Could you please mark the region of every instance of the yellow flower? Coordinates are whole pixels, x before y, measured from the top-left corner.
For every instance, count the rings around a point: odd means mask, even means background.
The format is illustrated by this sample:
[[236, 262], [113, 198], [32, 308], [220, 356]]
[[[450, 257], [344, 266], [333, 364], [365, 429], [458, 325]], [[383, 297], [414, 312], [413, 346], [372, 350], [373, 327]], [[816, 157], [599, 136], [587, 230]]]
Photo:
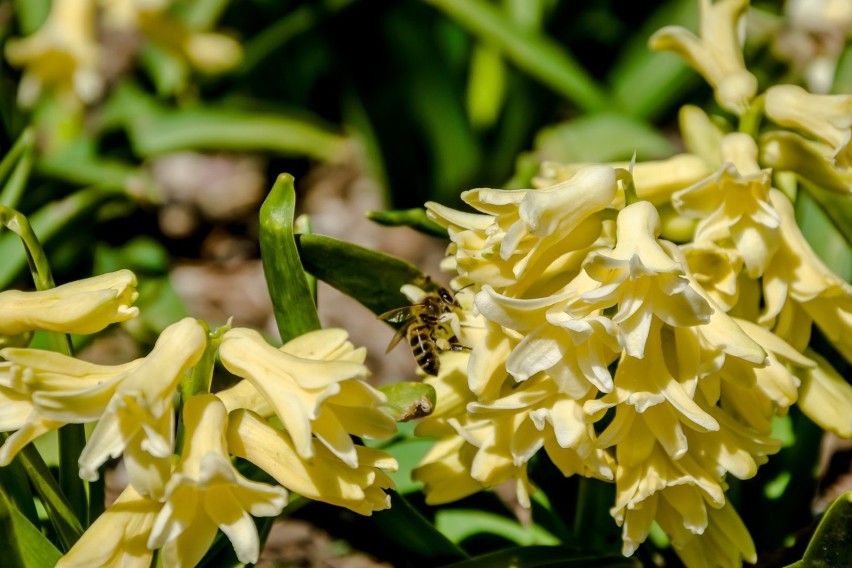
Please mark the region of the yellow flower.
[[53, 352], [22, 348], [7, 348], [0, 351], [0, 356], [6, 361], [0, 364], [0, 432], [15, 432], [8, 437], [0, 450], [0, 466], [6, 466], [20, 450], [42, 434], [56, 429], [70, 422], [82, 422], [94, 420], [100, 415], [98, 410], [88, 415], [75, 416], [70, 420], [48, 419], [39, 405], [32, 400], [35, 393], [50, 392], [78, 391], [97, 387], [101, 383], [108, 382], [141, 364], [141, 359], [124, 365], [114, 366], [96, 365]]
[[[775, 323], [775, 333], [791, 342], [796, 348], [802, 348], [800, 341], [806, 344], [811, 319], [816, 322], [822, 331], [848, 361], [852, 361], [852, 287], [828, 269], [806, 241], [796, 222], [792, 204], [779, 190], [771, 190], [770, 200], [780, 217], [780, 245], [764, 275], [763, 286], [766, 309], [759, 322], [765, 325]], [[800, 333], [806, 334], [798, 341], [789, 339]]]
[[151, 564], [153, 550], [148, 548], [146, 543], [155, 519], [162, 506], [160, 502], [140, 496], [130, 484], [116, 500], [83, 534], [70, 550], [56, 564], [57, 568], [86, 568], [94, 566], [119, 566], [123, 568], [148, 568]]
[[344, 507], [362, 515], [390, 508], [390, 499], [383, 489], [392, 489], [395, 485], [383, 470], [396, 471], [398, 466], [396, 460], [383, 451], [355, 445], [357, 466], [351, 468], [323, 445], [317, 445], [311, 459], [307, 460], [302, 457], [288, 432], [276, 429], [251, 411], [239, 409], [230, 414], [227, 438], [230, 451], [237, 456], [247, 459], [262, 469], [291, 491], [312, 499]]
[[777, 85], [768, 89], [765, 96], [765, 113], [775, 122], [781, 125], [798, 129], [826, 143], [832, 148], [831, 158], [836, 167], [847, 168], [852, 166], [852, 95], [818, 95], [809, 93], [802, 88], [794, 85]]
[[713, 87], [716, 100], [725, 109], [737, 115], [744, 113], [757, 91], [757, 79], [745, 68], [742, 50], [742, 40], [738, 36], [738, 24], [748, 7], [748, 0], [701, 0], [700, 38], [681, 26], [667, 26], [657, 31], [649, 40], [651, 49], [673, 51], [686, 59]]
[[[741, 568], [745, 562], [753, 564], [757, 561], [756, 549], [747, 529], [733, 506], [728, 502], [720, 508], [707, 508], [707, 526], [702, 532], [695, 533], [678, 526], [676, 523], [666, 523], [665, 529], [672, 537], [672, 544], [683, 563], [691, 568]], [[658, 514], [662, 519], [671, 516], [669, 511], [662, 510]], [[672, 509], [672, 500], [665, 502], [665, 509]]]
[[743, 265], [743, 259], [735, 249], [721, 247], [711, 242], [702, 241], [684, 246], [681, 249], [686, 259], [689, 270], [695, 279], [713, 300], [726, 312], [730, 311], [738, 302], [740, 290], [737, 280]]
[[169, 471], [173, 445], [174, 412], [173, 397], [177, 384], [184, 375], [202, 357], [207, 341], [207, 335], [203, 327], [194, 319], [186, 318], [165, 329], [146, 358], [94, 386], [70, 387], [33, 392], [32, 399], [40, 413], [48, 419], [66, 422], [98, 421], [79, 459], [81, 478], [91, 481], [98, 479], [98, 468], [110, 458], [114, 458], [123, 453], [131, 484], [142, 495], [156, 497], [160, 495]]
[[[228, 370], [248, 381], [257, 392], [256, 398], [264, 399], [255, 405], [245, 395], [249, 387], [240, 387], [240, 399], [249, 409], [272, 410], [282, 422], [303, 458], [310, 459], [315, 453], [314, 436], [333, 453], [351, 467], [358, 467], [358, 452], [349, 435], [371, 438], [386, 438], [396, 431], [396, 422], [381, 406], [386, 400], [385, 396], [364, 381], [369, 372], [363, 364], [366, 351], [353, 348], [345, 331], [337, 329], [314, 331], [295, 339], [278, 349], [268, 345], [257, 331], [235, 327], [224, 334], [219, 350], [222, 362]], [[227, 391], [218, 394], [230, 410], [237, 408], [233, 394]]]
[[155, 520], [147, 544], [150, 549], [161, 548], [161, 557], [166, 566], [195, 566], [209, 548], [219, 529], [230, 539], [240, 563], [256, 563], [260, 552], [259, 536], [250, 515], [270, 517], [277, 516], [286, 504], [287, 494], [283, 488], [251, 481], [239, 474], [231, 462], [226, 443], [226, 434], [228, 427], [228, 414], [223, 404], [214, 394], [191, 396], [185, 403], [184, 416], [187, 438], [180, 461], [166, 485], [164, 503]]
[[[706, 162], [697, 156], [690, 154], [679, 154], [666, 159], [638, 162], [634, 164], [627, 162], [608, 163], [614, 168], [630, 169], [637, 195], [640, 200], [645, 200], [657, 205], [667, 202], [674, 191], [690, 186], [711, 174]], [[545, 187], [567, 180], [587, 164], [561, 164], [553, 162], [543, 162], [537, 177], [532, 179], [534, 187]], [[616, 197], [613, 205], [617, 208], [623, 208], [624, 204], [623, 194], [619, 193]]]
[[412, 480], [425, 484], [423, 490], [426, 497], [426, 503], [432, 505], [444, 504], [464, 498], [486, 488], [486, 485], [471, 476], [471, 468], [478, 451], [477, 447], [467, 442], [465, 438], [452, 431], [449, 435], [435, 442], [416, 468], [412, 471]]
[[852, 386], [832, 366], [827, 360], [811, 350], [806, 353], [816, 364], [801, 375], [801, 387], [799, 393], [799, 407], [809, 418], [826, 430], [834, 433], [843, 438], [848, 439], [852, 438]]
[[[579, 266], [580, 260], [571, 258], [570, 252], [586, 249], [602, 235], [602, 218], [595, 214], [606, 208], [615, 196], [617, 188], [614, 169], [604, 166], [589, 166], [580, 170], [570, 179], [548, 188], [512, 190], [477, 189], [462, 193], [463, 200], [485, 215], [460, 212], [432, 202], [426, 204], [430, 217], [449, 230], [458, 273], [477, 286], [488, 284], [499, 290], [515, 284], [514, 295], [530, 287], [547, 285], [545, 272], [552, 271], [557, 259]], [[553, 286], [562, 286], [568, 279]]]
[[6, 46], [6, 57], [12, 65], [25, 67], [18, 94], [19, 102], [26, 107], [32, 106], [46, 89], [55, 89], [60, 95], [73, 96], [86, 103], [92, 102], [100, 95], [103, 88], [103, 79], [98, 71], [99, 49], [96, 42], [95, 19], [95, 8], [93, 0], [54, 0], [47, 19], [40, 29], [26, 38], [10, 40]]
[[640, 360], [644, 355], [645, 345], [653, 319], [657, 318], [672, 326], [693, 326], [708, 322], [713, 310], [705, 299], [691, 287], [681, 263], [673, 259], [669, 252], [657, 240], [660, 228], [660, 217], [651, 203], [639, 201], [620, 211], [617, 220], [617, 245], [610, 251], [591, 252], [583, 267], [590, 277], [600, 283], [598, 287], [583, 293], [569, 308], [570, 313], [577, 315], [618, 306], [611, 320], [617, 324], [621, 343], [627, 354]]
[[771, 171], [766, 169], [760, 170], [757, 164], [757, 148], [752, 138], [743, 134], [729, 134], [722, 141], [722, 155], [725, 163], [717, 173], [694, 185], [675, 193], [672, 200], [674, 207], [683, 215], [701, 220], [696, 227], [694, 242], [726, 243], [730, 239], [743, 259], [748, 275], [753, 278], [761, 276], [778, 246], [779, 217], [769, 201], [768, 195], [771, 188]]
[[114, 323], [128, 320], [138, 315], [138, 308], [131, 306], [138, 296], [135, 276], [130, 270], [120, 270], [115, 272], [71, 282], [48, 290], [27, 292], [15, 290], [0, 291], [0, 335], [15, 335], [28, 331], [40, 330], [74, 334], [90, 334], [95, 333]]

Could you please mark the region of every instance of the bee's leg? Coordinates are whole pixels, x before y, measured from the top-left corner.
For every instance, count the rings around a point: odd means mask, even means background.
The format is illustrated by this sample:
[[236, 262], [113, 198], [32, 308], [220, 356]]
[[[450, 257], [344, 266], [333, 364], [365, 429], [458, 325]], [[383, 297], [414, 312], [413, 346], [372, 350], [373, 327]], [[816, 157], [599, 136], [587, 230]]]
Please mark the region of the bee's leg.
[[460, 343], [459, 339], [454, 335], [453, 335], [448, 338], [449, 347], [451, 351], [467, 351], [471, 349], [471, 348], [464, 345]]

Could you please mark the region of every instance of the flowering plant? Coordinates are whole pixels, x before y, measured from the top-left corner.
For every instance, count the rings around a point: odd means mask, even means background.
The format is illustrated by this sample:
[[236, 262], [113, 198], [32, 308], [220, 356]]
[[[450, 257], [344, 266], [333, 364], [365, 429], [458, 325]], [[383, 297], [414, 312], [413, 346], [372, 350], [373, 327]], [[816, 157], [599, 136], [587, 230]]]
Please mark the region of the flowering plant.
[[[21, 33], [5, 42], [6, 61], [20, 70], [15, 117], [29, 122], [0, 164], [0, 254], [0, 413], [0, 517], [13, 565], [114, 566], [257, 564], [274, 520], [304, 516], [379, 558], [401, 565], [615, 565], [714, 566], [773, 565], [773, 555], [803, 565], [833, 565], [849, 550], [852, 495], [811, 490], [819, 447], [852, 439], [852, 387], [844, 376], [852, 363], [852, 103], [842, 51], [852, 28], [852, 12], [837, 2], [790, 2], [777, 14], [739, 0], [690, 0], [698, 26], [668, 25], [647, 35], [653, 58], [614, 80], [609, 93], [532, 23], [549, 9], [497, 8], [479, 0], [429, 0], [430, 10], [473, 35], [465, 126], [480, 132], [452, 138], [454, 111], [438, 111], [448, 91], [414, 80], [416, 108], [433, 119], [435, 177], [451, 188], [431, 192], [423, 208], [373, 212], [372, 219], [440, 237], [446, 287], [401, 258], [313, 232], [312, 217], [297, 217], [294, 178], [281, 173], [245, 233], [255, 237], [275, 325], [244, 325], [233, 308], [214, 326], [189, 307], [171, 308], [169, 264], [100, 248], [84, 277], [62, 253], [61, 228], [96, 210], [103, 228], [138, 208], [157, 206], [163, 241], [178, 247], [203, 222], [232, 223], [261, 202], [251, 191], [229, 191], [223, 206], [211, 199], [220, 163], [200, 152], [213, 149], [311, 157], [345, 169], [379, 151], [368, 122], [370, 102], [342, 102], [357, 136], [251, 103], [236, 111], [213, 100], [224, 90], [234, 99], [259, 86], [246, 79], [283, 37], [347, 10], [347, 2], [298, 9], [245, 46], [213, 28], [229, 3], [203, 0], [54, 0], [38, 8], [21, 0], [15, 6]], [[566, 98], [580, 117], [543, 129], [504, 190], [482, 187], [459, 192], [490, 137], [510, 127], [513, 65]], [[391, 345], [407, 343], [410, 381], [386, 381], [373, 347], [319, 308], [318, 279], [368, 307], [350, 320], [396, 326]], [[702, 105], [680, 105], [675, 146], [651, 126], [652, 116], [684, 101], [631, 77], [674, 70], [706, 82]], [[210, 176], [197, 185], [156, 173], [179, 151], [192, 151]], [[78, 351], [119, 328], [136, 342], [106, 363]], [[131, 56], [118, 71], [106, 67], [119, 35], [132, 38]], [[64, 201], [44, 203], [31, 177], [50, 187], [74, 188]], [[253, 156], [229, 159], [264, 179]], [[118, 152], [106, 149], [118, 131], [129, 145]], [[804, 59], [788, 47], [814, 41]], [[524, 148], [526, 132], [498, 152]], [[360, 94], [357, 80], [340, 91]], [[19, 278], [28, 265], [33, 285]]]

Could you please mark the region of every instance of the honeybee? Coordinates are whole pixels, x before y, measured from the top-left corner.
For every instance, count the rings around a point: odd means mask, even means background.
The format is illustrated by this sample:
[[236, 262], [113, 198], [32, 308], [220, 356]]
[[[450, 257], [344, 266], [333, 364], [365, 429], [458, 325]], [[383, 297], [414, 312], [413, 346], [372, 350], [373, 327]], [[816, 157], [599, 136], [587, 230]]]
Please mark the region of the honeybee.
[[439, 352], [448, 350], [459, 351], [470, 349], [461, 344], [447, 322], [442, 320], [442, 316], [451, 312], [460, 306], [447, 288], [440, 287], [425, 297], [421, 303], [400, 307], [381, 314], [379, 318], [391, 323], [401, 324], [388, 345], [387, 353], [397, 345], [404, 335], [406, 337], [417, 364], [427, 374], [437, 376], [440, 366]]

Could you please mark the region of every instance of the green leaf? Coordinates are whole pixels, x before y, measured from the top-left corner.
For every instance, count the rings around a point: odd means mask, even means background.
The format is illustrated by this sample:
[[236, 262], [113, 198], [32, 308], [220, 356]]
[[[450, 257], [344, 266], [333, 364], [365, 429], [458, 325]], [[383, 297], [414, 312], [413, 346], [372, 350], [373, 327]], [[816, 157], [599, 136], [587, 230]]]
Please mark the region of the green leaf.
[[504, 538], [522, 546], [537, 545], [556, 545], [560, 543], [556, 537], [538, 525], [523, 526], [516, 520], [490, 512], [479, 510], [455, 509], [444, 509], [437, 512], [435, 524], [438, 529], [455, 543], [461, 543], [466, 539], [481, 533], [490, 533]]
[[402, 495], [422, 490], [423, 483], [412, 479], [412, 472], [419, 464], [434, 444], [434, 440], [425, 438], [416, 438], [412, 439], [403, 439], [380, 447], [398, 461], [398, 471], [387, 473], [394, 482], [396, 491]]
[[428, 0], [428, 2], [444, 12], [482, 41], [498, 49], [519, 68], [542, 82], [586, 111], [598, 111], [606, 106], [606, 94], [571, 55], [556, 42], [532, 29], [524, 28], [509, 18], [497, 8], [484, 0]]
[[338, 160], [347, 153], [348, 140], [343, 136], [320, 124], [320, 120], [269, 112], [257, 112], [222, 106], [218, 107], [196, 105], [178, 109], [166, 108], [136, 87], [125, 85], [109, 100], [104, 111], [104, 125], [121, 126], [127, 129], [134, 152], [141, 157], [150, 157], [184, 150], [247, 151], [267, 151], [285, 155], [306, 156], [326, 161]]
[[4, 487], [0, 485], [0, 539], [3, 543], [3, 549], [2, 566], [12, 568], [41, 568], [55, 565], [63, 554], [18, 510], [8, 498], [4, 491]]
[[397, 382], [384, 385], [378, 388], [387, 396], [387, 402], [381, 406], [391, 414], [397, 422], [404, 422], [414, 419], [426, 417], [433, 412], [436, 402], [436, 392], [433, 386], [419, 382]]
[[390, 509], [374, 513], [373, 518], [383, 537], [397, 544], [407, 550], [417, 559], [434, 561], [430, 565], [440, 565], [444, 562], [462, 559], [468, 557], [465, 552], [440, 532], [403, 497], [394, 491], [390, 491], [391, 503]]
[[640, 562], [635, 559], [611, 555], [591, 555], [578, 550], [559, 546], [528, 546], [503, 550], [483, 555], [464, 561], [449, 565], [445, 568], [536, 568], [540, 567], [555, 568], [585, 568], [589, 567], [602, 568], [637, 568], [641, 566]]
[[852, 547], [852, 490], [838, 497], [825, 514], [807, 548], [801, 561], [789, 565], [798, 568], [831, 568], [849, 565], [850, 551]]
[[295, 203], [294, 177], [288, 174], [281, 174], [261, 207], [260, 214], [260, 234], [259, 239], [263, 266], [268, 288], [272, 299], [276, 321], [282, 341], [287, 341], [305, 333], [321, 328], [310, 284], [307, 280], [297, 248], [293, 230]]
[[543, 129], [537, 137], [535, 145], [539, 159], [561, 162], [603, 162], [625, 160], [630, 160], [635, 151], [638, 160], [643, 160], [668, 157], [676, 153], [676, 148], [672, 142], [643, 121], [619, 114], [605, 113], [581, 117]]
[[852, 279], [852, 198], [824, 190], [807, 183], [801, 183], [806, 190], [798, 193], [795, 205], [796, 219], [804, 236], [817, 255], [832, 271], [846, 281]]
[[692, 26], [698, 22], [698, 3], [693, 0], [674, 0], [664, 4], [649, 18], [644, 21], [642, 28], [633, 34], [623, 45], [619, 59], [612, 67], [609, 76], [609, 82], [612, 86], [613, 97], [623, 112], [637, 118], [655, 118], [682, 99], [689, 86], [701, 84], [701, 78], [680, 57], [671, 53], [650, 51], [647, 44], [650, 37], [655, 31], [666, 25], [677, 25]]
[[403, 210], [381, 211], [371, 211], [367, 213], [367, 218], [379, 224], [387, 226], [406, 226], [414, 229], [429, 235], [444, 238], [448, 238], [448, 234], [446, 229], [428, 218], [425, 209], [419, 207]]
[[426, 277], [419, 268], [399, 258], [325, 236], [317, 235], [296, 235], [296, 242], [305, 270], [342, 292], [354, 298], [377, 315], [394, 308], [410, 304], [409, 300], [399, 291], [402, 284], [424, 282]]

